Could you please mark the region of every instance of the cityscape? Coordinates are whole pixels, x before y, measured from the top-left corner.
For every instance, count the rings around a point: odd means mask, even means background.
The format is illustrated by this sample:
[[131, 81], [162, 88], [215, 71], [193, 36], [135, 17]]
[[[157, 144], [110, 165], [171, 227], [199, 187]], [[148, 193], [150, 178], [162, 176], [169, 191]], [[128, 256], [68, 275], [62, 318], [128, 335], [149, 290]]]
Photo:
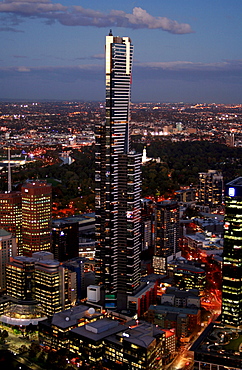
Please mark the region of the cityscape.
[[[199, 12], [194, 4], [187, 8], [176, 1], [163, 7], [155, 0], [156, 12], [148, 3], [146, 10], [140, 1], [131, 5], [125, 0], [121, 8], [111, 9], [106, 1], [97, 6], [84, 1], [81, 6], [62, 0], [62, 4], [50, 0], [0, 1], [1, 33], [15, 35], [12, 40], [4, 39], [6, 54], [0, 62], [0, 79], [3, 83], [0, 105], [0, 369], [67, 370], [85, 369], [96, 370], [242, 370], [242, 135], [241, 130], [242, 108], [240, 84], [241, 64], [235, 51], [234, 31], [240, 28], [237, 8], [222, 0], [222, 7], [204, 3]], [[74, 47], [77, 38], [74, 29], [89, 30], [81, 41], [82, 48], [81, 58]], [[210, 21], [215, 14], [213, 29], [217, 31], [211, 38]], [[53, 48], [49, 44], [47, 27], [52, 31]], [[167, 51], [167, 59], [160, 54], [158, 43]], [[19, 47], [14, 57], [11, 50], [18, 39]], [[105, 31], [104, 54], [99, 50]], [[230, 59], [223, 59], [224, 52], [230, 53]], [[99, 60], [105, 65], [105, 70], [95, 62]], [[15, 64], [18, 60], [25, 60], [25, 65]], [[37, 43], [30, 38], [31, 28]], [[207, 21], [203, 16], [211, 9]], [[159, 42], [157, 31], [164, 36]], [[199, 27], [202, 19], [205, 27]], [[218, 34], [223, 23], [223, 32]]]

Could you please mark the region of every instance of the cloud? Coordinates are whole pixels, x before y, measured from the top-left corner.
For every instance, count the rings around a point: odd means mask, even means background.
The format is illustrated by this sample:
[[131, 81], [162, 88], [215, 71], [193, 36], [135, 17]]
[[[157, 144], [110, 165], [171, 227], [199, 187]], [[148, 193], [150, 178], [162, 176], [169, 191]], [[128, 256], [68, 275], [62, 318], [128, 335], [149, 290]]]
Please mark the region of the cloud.
[[136, 65], [139, 68], [143, 68], [152, 70], [169, 71], [191, 71], [189, 72], [196, 71], [216, 71], [225, 72], [231, 70], [242, 70], [242, 60], [224, 60], [224, 61], [212, 63], [208, 63], [184, 61], [162, 62], [149, 62], [145, 63], [137, 62]]
[[103, 54], [96, 54], [94, 55], [90, 58], [95, 59], [99, 59], [103, 60], [105, 57], [105, 55]]
[[242, 60], [224, 60], [224, 61], [213, 63], [206, 63], [198, 62], [196, 63], [188, 61], [161, 62], [137, 63], [134, 64], [133, 73], [133, 80], [146, 80], [146, 79], [163, 81], [167, 80], [192, 81], [202, 82], [205, 80], [222, 81], [229, 80], [234, 83], [241, 84], [242, 82]]
[[139, 7], [134, 7], [131, 14], [118, 10], [113, 10], [108, 14], [98, 11], [84, 8], [81, 6], [72, 6], [68, 7], [58, 3], [53, 3], [49, 0], [5, 0], [0, 3], [0, 13], [10, 13], [22, 17], [38, 17], [46, 20], [47, 23], [50, 24], [55, 21], [67, 26], [83, 26], [106, 27], [122, 27], [136, 29], [144, 28], [149, 29], [160, 29], [175, 34], [187, 34], [193, 32], [190, 25], [186, 23], [178, 23], [177, 21], [169, 19], [165, 17], [155, 17], [151, 15], [145, 10]]
[[20, 32], [24, 32], [25, 31], [14, 29], [16, 28], [5, 26], [7, 27], [0, 27], [0, 32], [16, 32], [16, 33]]
[[[148, 79], [160, 79], [160, 80], [168, 78], [175, 79], [200, 79], [207, 78], [212, 79], [233, 78], [237, 78], [238, 82], [241, 81], [242, 71], [242, 60], [224, 60], [224, 61], [213, 63], [196, 63], [188, 61], [158, 62], [153, 62], [145, 63], [135, 62], [133, 69], [134, 78], [141, 80]], [[84, 79], [103, 79], [104, 64], [85, 64], [85, 65], [65, 66], [54, 66], [32, 67], [27, 66], [9, 67], [0, 67], [0, 77], [3, 78], [8, 76], [6, 75], [16, 75], [22, 72], [27, 72], [32, 75], [41, 75], [44, 79], [46, 75], [55, 78], [64, 78], [72, 80], [72, 77]], [[95, 55], [96, 59], [102, 58], [102, 55]]]

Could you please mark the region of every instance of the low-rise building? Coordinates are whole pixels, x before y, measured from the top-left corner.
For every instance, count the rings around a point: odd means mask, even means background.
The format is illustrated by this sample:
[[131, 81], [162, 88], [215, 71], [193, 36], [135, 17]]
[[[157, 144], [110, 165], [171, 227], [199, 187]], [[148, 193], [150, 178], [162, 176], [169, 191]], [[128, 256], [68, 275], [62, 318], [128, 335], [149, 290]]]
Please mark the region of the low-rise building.
[[242, 359], [241, 355], [242, 341], [242, 329], [234, 327], [227, 327], [217, 322], [209, 324], [193, 345], [190, 350], [194, 352], [194, 370], [214, 370], [212, 369], [221, 370], [238, 370], [242, 368]]
[[151, 305], [149, 308], [147, 318], [148, 322], [152, 323], [166, 329], [171, 329], [176, 328], [176, 334], [177, 338], [183, 338], [187, 337], [200, 325], [201, 321], [201, 311], [199, 308], [195, 308], [173, 307], [169, 305]]
[[98, 319], [103, 318], [103, 314], [88, 306], [84, 305], [79, 305], [67, 310], [57, 313], [45, 320], [39, 323], [39, 340], [40, 344], [52, 349], [57, 350], [61, 348], [69, 348], [69, 332], [73, 329], [84, 325], [88, 323], [96, 321]]
[[82, 356], [91, 364], [96, 364], [101, 362], [106, 369], [136, 369], [148, 370], [161, 368], [165, 364], [166, 342], [166, 334], [160, 329], [151, 324], [144, 322], [139, 322], [133, 321], [126, 324], [121, 324], [116, 320], [102, 319], [84, 326], [73, 329], [70, 333], [70, 351], [73, 355]]

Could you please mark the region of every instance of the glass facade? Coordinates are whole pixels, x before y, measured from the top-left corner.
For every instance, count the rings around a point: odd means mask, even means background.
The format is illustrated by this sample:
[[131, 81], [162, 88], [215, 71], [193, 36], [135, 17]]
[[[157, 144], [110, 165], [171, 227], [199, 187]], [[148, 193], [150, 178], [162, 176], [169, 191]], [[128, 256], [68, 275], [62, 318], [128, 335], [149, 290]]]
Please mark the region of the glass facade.
[[[140, 269], [140, 209], [141, 173], [140, 169], [141, 155], [133, 153], [130, 149], [129, 129], [131, 73], [133, 54], [133, 47], [128, 37], [115, 37], [110, 34], [106, 39], [106, 120], [98, 124], [96, 128], [96, 170], [95, 174], [96, 186], [95, 190], [96, 224], [96, 283], [105, 287], [105, 307], [117, 308], [117, 292], [124, 296], [134, 290], [139, 285]], [[121, 298], [118, 302], [125, 301]]]
[[224, 241], [223, 264], [223, 275], [222, 302], [222, 320], [223, 324], [227, 324], [237, 326], [241, 325], [242, 321], [242, 178], [240, 177], [226, 185], [225, 194], [225, 202], [226, 206], [224, 224]]
[[154, 272], [158, 274], [163, 274], [167, 272], [167, 258], [170, 256], [175, 256], [178, 251], [179, 233], [179, 207], [177, 202], [168, 200], [166, 201], [161, 201], [156, 204], [156, 229], [155, 246], [155, 250], [153, 262]]
[[35, 252], [46, 250], [50, 251], [51, 243], [51, 216], [52, 218], [51, 199], [52, 191], [51, 186], [44, 181], [37, 181], [33, 182], [29, 182], [23, 185], [21, 190], [22, 194], [22, 226], [23, 248], [23, 255], [30, 256]]

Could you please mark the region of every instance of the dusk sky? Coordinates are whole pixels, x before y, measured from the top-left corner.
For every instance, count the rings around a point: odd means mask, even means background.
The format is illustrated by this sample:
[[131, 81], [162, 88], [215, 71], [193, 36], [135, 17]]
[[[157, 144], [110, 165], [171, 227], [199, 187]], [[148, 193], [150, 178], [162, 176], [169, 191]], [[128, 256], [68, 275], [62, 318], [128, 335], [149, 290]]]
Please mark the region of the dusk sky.
[[105, 100], [104, 57], [105, 37], [111, 28], [114, 36], [129, 36], [134, 46], [132, 101], [140, 101], [204, 103], [242, 103], [242, 0], [152, 0], [148, 1], [84, 0], [5, 0], [0, 2], [0, 27], [1, 35], [0, 48], [0, 99], [43, 100]]

